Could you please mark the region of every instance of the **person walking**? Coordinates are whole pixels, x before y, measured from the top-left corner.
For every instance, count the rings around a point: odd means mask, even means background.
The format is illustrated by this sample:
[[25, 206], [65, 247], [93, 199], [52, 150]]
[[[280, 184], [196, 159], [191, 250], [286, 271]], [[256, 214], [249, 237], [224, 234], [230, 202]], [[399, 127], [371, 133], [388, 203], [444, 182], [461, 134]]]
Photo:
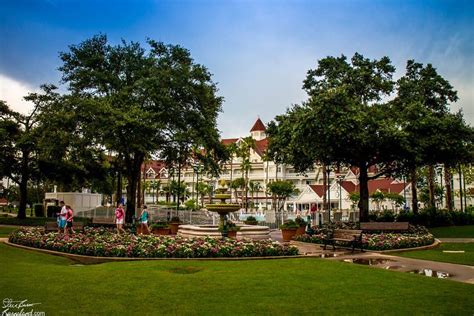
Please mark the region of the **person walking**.
[[66, 219], [67, 209], [64, 201], [60, 201], [60, 205], [61, 209], [60, 213], [56, 214], [58, 215], [57, 217], [58, 233], [63, 232], [64, 232], [66, 225]]
[[122, 203], [119, 203], [119, 204], [116, 210], [115, 211], [115, 218], [114, 220], [116, 224], [117, 233], [120, 234], [120, 232], [126, 233], [123, 227], [125, 215], [125, 211], [124, 211]]
[[69, 230], [71, 234], [74, 234], [73, 227], [73, 212], [72, 208], [68, 205], [66, 205], [66, 211], [67, 209], [66, 216], [66, 224], [64, 230], [64, 232], [67, 236]]
[[143, 234], [147, 234], [147, 236], [150, 232], [149, 231], [148, 223], [149, 215], [146, 204], [144, 205], [142, 209], [142, 211], [140, 215], [141, 229], [141, 233]]

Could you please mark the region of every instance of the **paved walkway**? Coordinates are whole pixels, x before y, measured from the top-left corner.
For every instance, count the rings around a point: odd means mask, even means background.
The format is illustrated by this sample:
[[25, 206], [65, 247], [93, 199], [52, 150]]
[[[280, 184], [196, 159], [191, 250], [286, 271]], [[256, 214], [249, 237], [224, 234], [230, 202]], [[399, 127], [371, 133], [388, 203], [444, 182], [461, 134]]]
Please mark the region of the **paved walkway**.
[[474, 243], [474, 238], [437, 238], [443, 243]]
[[366, 265], [388, 270], [424, 275], [428, 277], [445, 278], [466, 283], [474, 284], [474, 266], [456, 264], [416, 259], [395, 256], [371, 252], [363, 252], [355, 251], [353, 254], [350, 250], [338, 248], [333, 252], [330, 246], [326, 251], [319, 245], [292, 241], [291, 244], [297, 246], [301, 254], [309, 256], [322, 258], [356, 264]]

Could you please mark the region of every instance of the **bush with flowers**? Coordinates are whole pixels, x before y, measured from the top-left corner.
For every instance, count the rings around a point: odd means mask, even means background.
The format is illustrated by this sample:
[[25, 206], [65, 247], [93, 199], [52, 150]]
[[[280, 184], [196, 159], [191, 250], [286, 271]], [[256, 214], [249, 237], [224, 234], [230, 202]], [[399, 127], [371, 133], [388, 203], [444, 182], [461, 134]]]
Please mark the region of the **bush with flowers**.
[[10, 234], [9, 241], [13, 243], [37, 248], [46, 249], [75, 254], [104, 257], [126, 257], [149, 258], [201, 258], [224, 257], [255, 257], [278, 256], [290, 256], [298, 254], [298, 249], [293, 246], [280, 244], [271, 240], [260, 240], [256, 241], [248, 239], [239, 240], [229, 239], [217, 239], [208, 237], [198, 238], [185, 238], [178, 236], [166, 236], [122, 234], [115, 234], [112, 230], [103, 228], [90, 228], [86, 227], [83, 233], [79, 233], [72, 235], [59, 234], [55, 232], [45, 234], [41, 228], [22, 228]]
[[[409, 248], [419, 247], [422, 246], [434, 244], [434, 237], [425, 227], [421, 226], [409, 225], [409, 228], [407, 232], [399, 233], [362, 233], [362, 243], [364, 249], [373, 250], [385, 250]], [[333, 225], [330, 227], [313, 227], [314, 234], [310, 235], [306, 234], [294, 237], [294, 240], [298, 241], [323, 244], [324, 239], [330, 230], [340, 228]], [[347, 225], [342, 228], [352, 229], [357, 228], [353, 225]]]

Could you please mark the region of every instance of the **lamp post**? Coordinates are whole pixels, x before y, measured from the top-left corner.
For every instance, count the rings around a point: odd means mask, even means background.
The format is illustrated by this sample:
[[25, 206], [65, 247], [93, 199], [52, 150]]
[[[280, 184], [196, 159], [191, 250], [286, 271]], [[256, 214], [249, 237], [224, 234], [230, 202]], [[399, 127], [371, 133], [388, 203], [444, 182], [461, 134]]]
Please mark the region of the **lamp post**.
[[406, 192], [406, 177], [405, 175], [401, 176], [403, 177], [403, 184], [404, 200], [404, 211], [408, 210], [407, 209], [407, 205]]
[[339, 187], [339, 210], [342, 210], [342, 189], [341, 187], [342, 181], [344, 178], [344, 176], [340, 175], [337, 176]]
[[440, 176], [440, 180], [441, 194], [440, 203], [441, 203], [440, 207], [442, 207], [443, 201], [443, 194], [444, 190], [443, 189], [442, 174], [443, 168], [442, 166], [438, 166], [437, 169], [438, 173], [439, 171]]
[[328, 187], [327, 185], [328, 191], [327, 193], [328, 197], [328, 221], [331, 222], [331, 208], [330, 191], [330, 167], [328, 167], [327, 170], [327, 175]]

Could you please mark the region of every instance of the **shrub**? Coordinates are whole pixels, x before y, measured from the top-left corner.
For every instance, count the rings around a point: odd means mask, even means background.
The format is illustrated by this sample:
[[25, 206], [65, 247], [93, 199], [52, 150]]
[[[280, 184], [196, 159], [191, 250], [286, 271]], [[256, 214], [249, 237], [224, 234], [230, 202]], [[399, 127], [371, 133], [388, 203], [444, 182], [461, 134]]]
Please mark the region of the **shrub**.
[[258, 223], [257, 219], [253, 216], [248, 216], [246, 220], [244, 222], [245, 224], [250, 225], [257, 225]]
[[300, 226], [306, 226], [307, 222], [301, 217], [297, 217], [295, 220], [296, 223]]
[[280, 229], [285, 230], [295, 230], [299, 228], [301, 226], [293, 220], [289, 220], [284, 223], [285, 224], [280, 225]]
[[47, 217], [55, 217], [57, 213], [60, 213], [61, 209], [61, 207], [60, 206], [52, 205], [48, 205], [47, 208]]
[[170, 223], [181, 223], [181, 221], [179, 217], [177, 216], [173, 216], [170, 221]]
[[166, 222], [164, 222], [160, 221], [162, 222], [157, 222], [152, 224], [150, 227], [150, 229], [156, 229], [169, 228], [169, 224]]
[[34, 204], [33, 206], [35, 214], [35, 217], [44, 217], [44, 209], [42, 204], [38, 203], [39, 204]]

